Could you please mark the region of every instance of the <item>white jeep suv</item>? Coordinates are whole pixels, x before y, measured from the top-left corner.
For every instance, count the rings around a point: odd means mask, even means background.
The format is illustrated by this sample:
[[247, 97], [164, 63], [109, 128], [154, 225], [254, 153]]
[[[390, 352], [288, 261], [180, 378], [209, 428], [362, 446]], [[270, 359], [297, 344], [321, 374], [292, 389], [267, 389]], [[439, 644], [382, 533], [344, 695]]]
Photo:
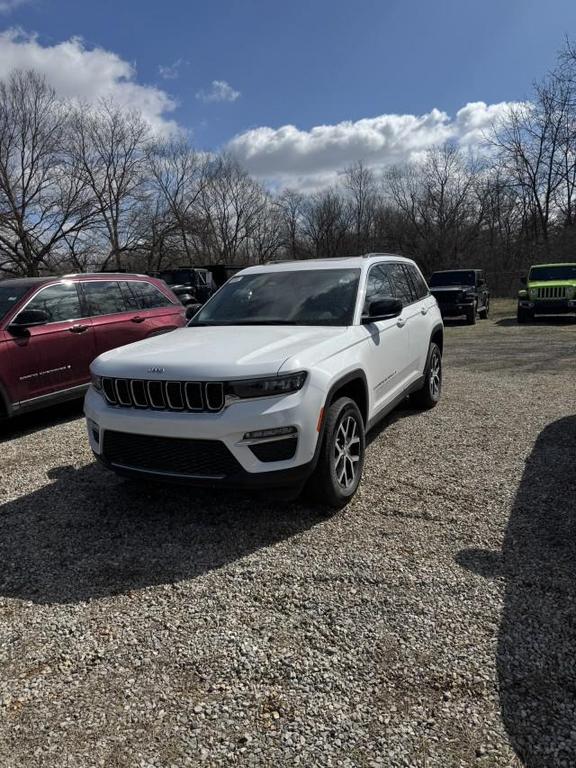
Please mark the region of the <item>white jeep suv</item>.
[[92, 364], [92, 384], [84, 401], [90, 446], [99, 459], [118, 474], [211, 485], [289, 489], [292, 495], [307, 485], [324, 505], [342, 507], [356, 491], [363, 471], [366, 431], [408, 395], [423, 409], [437, 404], [441, 390], [443, 327], [440, 312], [415, 262], [395, 255], [373, 254], [362, 257], [277, 263], [251, 267], [235, 275], [206, 303], [185, 328], [101, 354]]

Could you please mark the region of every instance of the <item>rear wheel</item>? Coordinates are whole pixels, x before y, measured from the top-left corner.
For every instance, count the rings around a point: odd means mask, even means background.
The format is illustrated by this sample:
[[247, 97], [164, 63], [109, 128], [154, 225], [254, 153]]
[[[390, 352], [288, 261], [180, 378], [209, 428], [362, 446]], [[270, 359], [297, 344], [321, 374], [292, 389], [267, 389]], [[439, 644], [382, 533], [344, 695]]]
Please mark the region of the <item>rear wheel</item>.
[[440, 347], [433, 341], [430, 345], [427, 360], [424, 377], [424, 384], [421, 389], [412, 394], [411, 401], [418, 408], [425, 410], [431, 409], [437, 405], [441, 397], [442, 385], [442, 357]]
[[362, 475], [365, 452], [365, 429], [362, 416], [355, 402], [350, 398], [342, 397], [328, 407], [325, 417], [324, 435], [317, 466], [308, 487], [317, 502], [334, 509], [338, 509], [346, 505], [356, 492]]

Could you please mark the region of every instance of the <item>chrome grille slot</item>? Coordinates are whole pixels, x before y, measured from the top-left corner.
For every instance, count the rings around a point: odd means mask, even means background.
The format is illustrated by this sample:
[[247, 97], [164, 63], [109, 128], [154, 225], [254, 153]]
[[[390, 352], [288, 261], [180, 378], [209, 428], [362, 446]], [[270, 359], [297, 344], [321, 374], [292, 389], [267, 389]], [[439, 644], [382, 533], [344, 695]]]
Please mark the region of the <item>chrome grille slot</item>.
[[117, 398], [114, 379], [107, 378], [103, 378], [102, 383], [104, 393], [107, 401], [112, 405], [116, 405], [118, 401]]
[[224, 404], [224, 388], [222, 382], [208, 382], [205, 386], [206, 405], [209, 411], [217, 411], [221, 410]]
[[131, 380], [131, 392], [134, 405], [139, 408], [145, 408], [149, 407], [147, 393], [146, 382], [141, 380]]
[[202, 388], [200, 382], [187, 382], [185, 385], [185, 394], [186, 404], [189, 410], [198, 411], [203, 410]]
[[122, 379], [116, 379], [116, 392], [117, 396], [118, 404], [125, 406], [132, 406], [132, 401], [129, 383], [129, 381]]
[[164, 391], [164, 382], [160, 381], [149, 381], [147, 385], [149, 402], [151, 407], [155, 409], [164, 409], [166, 406], [166, 401]]
[[166, 400], [168, 407], [173, 410], [183, 410], [185, 406], [181, 382], [166, 382]]
[[564, 299], [566, 296], [566, 286], [544, 286], [537, 289], [538, 292], [537, 295], [538, 298], [555, 299]]
[[225, 406], [225, 384], [220, 382], [176, 381], [102, 378], [103, 392], [108, 403], [112, 406], [143, 409], [215, 413], [221, 411]]

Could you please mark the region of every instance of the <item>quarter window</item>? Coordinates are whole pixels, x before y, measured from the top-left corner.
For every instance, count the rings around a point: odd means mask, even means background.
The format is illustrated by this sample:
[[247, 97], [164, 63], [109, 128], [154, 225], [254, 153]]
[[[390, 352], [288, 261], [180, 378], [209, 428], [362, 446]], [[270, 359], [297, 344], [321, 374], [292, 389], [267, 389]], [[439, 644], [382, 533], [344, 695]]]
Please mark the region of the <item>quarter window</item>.
[[83, 287], [88, 307], [88, 312], [90, 316], [95, 316], [113, 314], [124, 312], [128, 309], [119, 283], [115, 281], [99, 281], [84, 282]]
[[75, 283], [61, 283], [55, 285], [49, 286], [43, 289], [35, 296], [31, 300], [26, 307], [26, 309], [44, 311], [48, 316], [50, 322], [62, 322], [80, 318], [82, 315], [79, 298]]

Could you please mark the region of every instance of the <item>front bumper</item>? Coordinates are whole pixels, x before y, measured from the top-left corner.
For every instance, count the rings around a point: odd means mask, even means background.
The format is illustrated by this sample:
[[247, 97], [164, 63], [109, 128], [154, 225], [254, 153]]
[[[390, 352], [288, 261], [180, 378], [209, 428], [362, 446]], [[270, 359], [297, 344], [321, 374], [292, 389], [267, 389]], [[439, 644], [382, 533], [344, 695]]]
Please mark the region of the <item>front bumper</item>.
[[443, 317], [454, 317], [466, 314], [474, 307], [474, 301], [462, 301], [460, 302], [438, 302], [439, 309]]
[[547, 301], [545, 300], [518, 300], [518, 307], [529, 311], [535, 314], [563, 314], [576, 312], [576, 299], [556, 299]]
[[[122, 475], [198, 485], [248, 488], [290, 486], [304, 482], [314, 468], [319, 435], [317, 428], [320, 413], [324, 403], [323, 393], [308, 383], [303, 390], [287, 396], [240, 401], [217, 413], [198, 413], [144, 410], [111, 406], [91, 387], [87, 393], [85, 407], [90, 445], [96, 457], [107, 467]], [[159, 458], [157, 467], [151, 450], [144, 461], [136, 457], [132, 463], [129, 459], [116, 460], [116, 456], [107, 455], [106, 432], [123, 434], [129, 437], [141, 436], [144, 444], [147, 438], [166, 438], [186, 450], [186, 440], [198, 446], [198, 441], [209, 441], [223, 445], [233, 459], [222, 473], [211, 468], [203, 476], [203, 471], [187, 472], [178, 461], [173, 469], [165, 455]], [[293, 426], [296, 430], [297, 443], [293, 456], [289, 459], [260, 461], [254, 453], [254, 441], [244, 440], [246, 432]]]

